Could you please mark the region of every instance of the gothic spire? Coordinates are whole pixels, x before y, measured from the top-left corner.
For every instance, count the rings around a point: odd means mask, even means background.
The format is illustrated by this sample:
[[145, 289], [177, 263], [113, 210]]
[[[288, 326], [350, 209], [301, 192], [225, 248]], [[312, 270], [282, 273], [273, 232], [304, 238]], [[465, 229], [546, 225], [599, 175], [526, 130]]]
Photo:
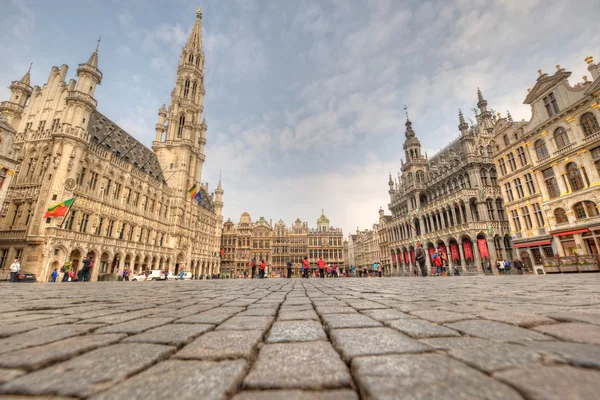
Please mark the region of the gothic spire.
[[487, 111], [487, 102], [483, 97], [480, 88], [478, 87], [477, 89], [478, 101], [477, 105], [480, 110], [482, 113]]
[[202, 11], [199, 7], [196, 14], [197, 17], [194, 26], [190, 35], [187, 43], [185, 47], [188, 51], [202, 51]]
[[406, 138], [411, 138], [415, 137], [415, 133], [413, 129], [412, 128], [412, 124], [410, 120], [408, 118], [405, 124], [406, 128], [406, 130], [405, 134]]
[[31, 80], [30, 73], [32, 65], [32, 63], [31, 62], [28, 70], [25, 75], [21, 78], [20, 82], [28, 86], [30, 86]]
[[464, 134], [468, 129], [468, 125], [465, 120], [462, 112], [459, 108], [459, 122], [458, 129]]

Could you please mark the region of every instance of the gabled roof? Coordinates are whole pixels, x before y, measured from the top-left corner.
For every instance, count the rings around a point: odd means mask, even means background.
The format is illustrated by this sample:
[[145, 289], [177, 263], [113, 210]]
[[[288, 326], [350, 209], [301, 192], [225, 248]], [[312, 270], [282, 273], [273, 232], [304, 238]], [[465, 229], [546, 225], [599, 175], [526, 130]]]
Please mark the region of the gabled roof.
[[532, 104], [542, 96], [547, 90], [556, 86], [561, 82], [569, 78], [572, 73], [564, 70], [565, 69], [559, 69], [554, 75], [550, 76], [546, 74], [542, 74], [537, 80], [536, 83], [527, 96], [522, 104]]
[[586, 95], [590, 95], [599, 90], [600, 90], [600, 77], [594, 80], [589, 86], [584, 93]]
[[160, 165], [155, 153], [122, 129], [116, 124], [98, 111], [91, 115], [87, 130], [91, 137], [92, 143], [100, 144], [101, 146], [123, 158], [123, 159], [144, 172], [157, 179], [163, 182], [164, 178]]

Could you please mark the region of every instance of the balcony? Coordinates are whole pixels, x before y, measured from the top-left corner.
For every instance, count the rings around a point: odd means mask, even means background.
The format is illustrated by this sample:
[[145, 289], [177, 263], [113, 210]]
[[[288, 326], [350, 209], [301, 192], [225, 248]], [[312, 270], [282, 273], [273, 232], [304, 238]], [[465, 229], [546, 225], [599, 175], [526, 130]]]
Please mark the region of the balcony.
[[554, 152], [554, 155], [556, 156], [560, 155], [563, 155], [573, 149], [576, 146], [573, 144], [569, 144]]
[[583, 140], [583, 142], [590, 142], [595, 140], [599, 138], [600, 138], [600, 131], [597, 132], [585, 137]]
[[96, 100], [91, 96], [85, 93], [77, 91], [69, 91], [66, 98], [67, 103], [72, 102], [77, 102], [75, 101], [81, 102], [87, 105], [92, 108], [96, 108], [97, 106], [97, 100]]
[[599, 263], [597, 257], [593, 255], [584, 255], [582, 256], [549, 257], [543, 260], [544, 269], [545, 273], [564, 273], [587, 272], [600, 272]]

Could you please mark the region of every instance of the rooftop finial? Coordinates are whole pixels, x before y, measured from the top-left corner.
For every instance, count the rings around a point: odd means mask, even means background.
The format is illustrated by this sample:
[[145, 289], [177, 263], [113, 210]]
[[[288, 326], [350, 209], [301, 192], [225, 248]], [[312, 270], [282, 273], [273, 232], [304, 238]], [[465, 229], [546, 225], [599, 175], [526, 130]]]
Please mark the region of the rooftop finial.
[[31, 61], [28, 71], [28, 73], [30, 73], [32, 66], [33, 63]]
[[459, 108], [459, 122], [462, 123], [460, 124], [465, 123], [465, 121], [464, 116], [461, 110]]
[[483, 101], [483, 97], [480, 89], [479, 86], [477, 89], [478, 101]]
[[101, 41], [101, 37], [99, 37], [98, 41], [97, 39], [97, 44], [96, 51], [98, 51], [99, 45]]
[[407, 121], [409, 119], [408, 112], [408, 108], [405, 104], [404, 108], [406, 116]]
[[542, 69], [538, 69], [538, 72], [541, 77], [543, 74], [543, 73]]
[[592, 56], [588, 56], [585, 58], [585, 62], [589, 65], [591, 65], [593, 62], [593, 58]]
[[202, 10], [203, 9], [199, 8], [197, 10], [197, 17], [198, 19], [202, 19]]

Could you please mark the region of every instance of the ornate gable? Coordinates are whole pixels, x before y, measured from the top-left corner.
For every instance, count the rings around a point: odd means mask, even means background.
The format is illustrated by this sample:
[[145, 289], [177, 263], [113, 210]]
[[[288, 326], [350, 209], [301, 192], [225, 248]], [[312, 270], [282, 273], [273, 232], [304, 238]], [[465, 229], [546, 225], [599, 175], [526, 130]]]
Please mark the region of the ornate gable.
[[571, 73], [561, 69], [556, 72], [553, 76], [548, 76], [547, 74], [543, 74], [537, 79], [536, 83], [527, 96], [522, 104], [532, 104], [544, 95], [547, 91], [556, 87], [562, 82], [570, 77]]

